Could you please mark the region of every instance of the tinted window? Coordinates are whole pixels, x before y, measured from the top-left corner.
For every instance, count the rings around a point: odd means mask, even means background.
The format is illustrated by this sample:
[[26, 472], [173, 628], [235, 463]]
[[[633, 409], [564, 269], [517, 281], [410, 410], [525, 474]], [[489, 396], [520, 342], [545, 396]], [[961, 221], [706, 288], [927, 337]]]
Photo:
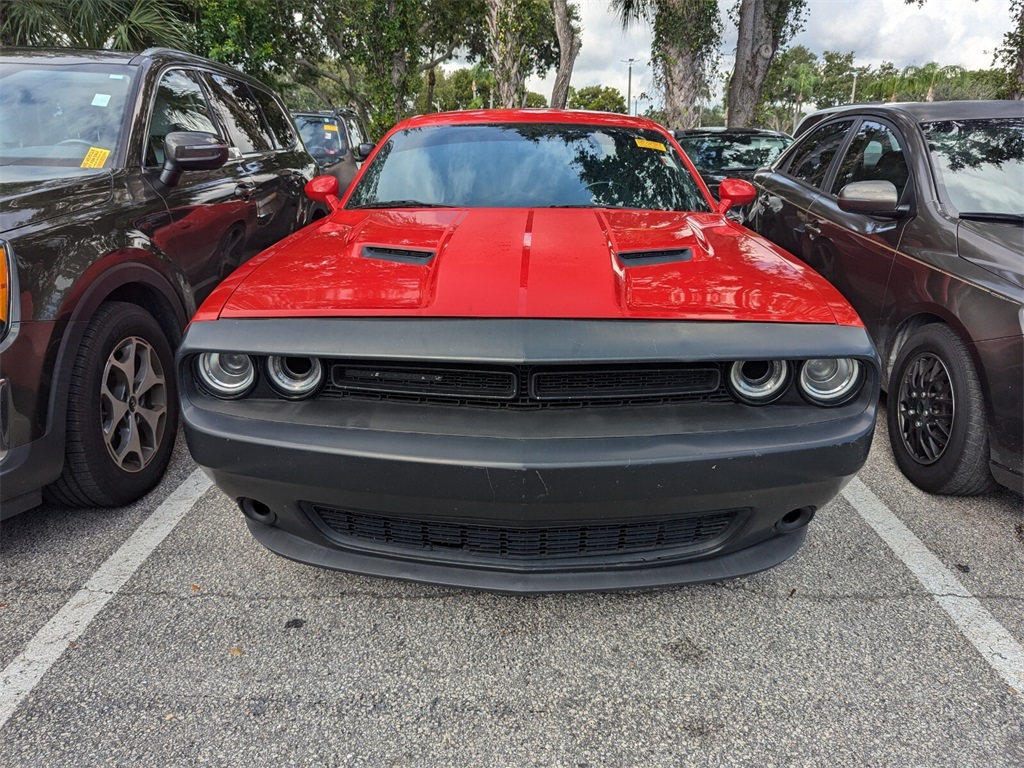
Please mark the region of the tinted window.
[[838, 170], [832, 186], [832, 194], [838, 195], [843, 186], [851, 182], [870, 180], [888, 180], [896, 186], [897, 193], [901, 196], [907, 184], [909, 173], [905, 157], [897, 137], [888, 127], [874, 121], [864, 121], [855, 134]]
[[266, 124], [269, 128], [278, 148], [291, 148], [296, 142], [295, 136], [290, 119], [272, 95], [258, 88], [252, 87], [251, 92], [260, 105]]
[[214, 107], [218, 116], [228, 133], [229, 140], [244, 154], [249, 154], [268, 151], [273, 148], [273, 139], [263, 121], [261, 108], [246, 84], [234, 79], [215, 74], [210, 77]]
[[615, 207], [666, 210], [709, 211], [708, 204], [679, 156], [661, 133], [623, 128], [557, 124], [500, 124], [445, 126], [410, 129], [391, 136], [364, 173], [349, 202], [349, 207], [387, 207], [390, 201], [415, 201], [430, 205], [480, 207]]
[[1019, 216], [1024, 213], [1024, 118], [944, 121], [923, 125], [933, 161], [945, 191], [943, 197], [961, 213], [999, 213]]
[[820, 186], [824, 180], [831, 162], [839, 150], [852, 124], [852, 120], [824, 125], [811, 132], [799, 145], [790, 159], [787, 174], [815, 186]]
[[343, 119], [345, 125], [347, 129], [349, 145], [357, 150], [361, 143], [369, 143], [369, 140], [358, 119], [351, 115], [345, 115]]
[[163, 75], [157, 90], [150, 126], [146, 158], [146, 166], [162, 165], [164, 159], [163, 148], [164, 137], [169, 133], [175, 131], [201, 131], [217, 133], [205, 98], [200, 85], [193, 73], [185, 70], [171, 70]]

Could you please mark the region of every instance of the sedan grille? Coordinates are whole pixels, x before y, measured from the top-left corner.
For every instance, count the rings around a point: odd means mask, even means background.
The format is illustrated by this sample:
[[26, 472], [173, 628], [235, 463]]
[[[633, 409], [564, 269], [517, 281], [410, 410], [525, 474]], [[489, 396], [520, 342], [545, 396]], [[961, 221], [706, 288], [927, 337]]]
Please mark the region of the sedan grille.
[[741, 516], [739, 510], [727, 510], [669, 519], [581, 525], [526, 527], [491, 526], [438, 520], [414, 520], [378, 515], [362, 511], [311, 505], [312, 517], [321, 529], [339, 544], [361, 547], [385, 547], [477, 562], [552, 561], [585, 557], [603, 558], [656, 553], [679, 555], [705, 550], [723, 541], [731, 532]]
[[645, 364], [569, 366], [451, 366], [431, 364], [393, 364], [368, 361], [337, 361], [332, 364], [329, 382], [319, 396], [323, 398], [356, 398], [504, 408], [569, 408], [691, 402], [730, 402], [719, 366], [704, 364]]

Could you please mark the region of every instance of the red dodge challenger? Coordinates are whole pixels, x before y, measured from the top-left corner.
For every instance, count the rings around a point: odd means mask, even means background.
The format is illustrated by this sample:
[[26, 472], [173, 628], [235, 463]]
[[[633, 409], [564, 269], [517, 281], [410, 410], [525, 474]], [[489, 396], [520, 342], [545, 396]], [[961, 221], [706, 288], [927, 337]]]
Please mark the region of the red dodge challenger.
[[813, 517], [865, 463], [874, 429], [879, 382], [878, 357], [858, 317], [836, 290], [806, 266], [724, 215], [730, 206], [752, 203], [755, 192], [746, 181], [725, 180], [715, 201], [672, 136], [648, 120], [604, 113], [494, 110], [420, 116], [404, 121], [386, 135], [343, 198], [330, 176], [311, 180], [306, 192], [333, 212], [244, 264], [209, 297], [189, 327], [178, 356], [183, 420], [191, 453], [224, 492], [237, 501], [254, 537], [279, 555], [314, 565], [373, 575], [510, 592], [640, 588], [725, 579], [773, 567], [798, 551]]

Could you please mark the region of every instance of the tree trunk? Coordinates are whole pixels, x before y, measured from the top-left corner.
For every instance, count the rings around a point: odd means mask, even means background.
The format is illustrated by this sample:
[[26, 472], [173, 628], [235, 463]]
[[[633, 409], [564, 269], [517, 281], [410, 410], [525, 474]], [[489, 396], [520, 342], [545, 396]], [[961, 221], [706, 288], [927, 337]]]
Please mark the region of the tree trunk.
[[698, 127], [700, 120], [699, 102], [702, 95], [702, 79], [699, 75], [702, 69], [698, 54], [689, 49], [669, 48], [663, 51], [662, 74], [664, 82], [665, 95], [666, 125], [672, 129], [685, 129]]
[[791, 0], [741, 0], [739, 10], [738, 33], [735, 64], [728, 91], [727, 123], [731, 128], [752, 126], [760, 99], [763, 85], [770, 65], [790, 26], [789, 18], [801, 10], [804, 3]]
[[525, 46], [516, 33], [515, 20], [519, 13], [518, 0], [488, 0], [487, 19], [488, 44], [494, 65], [493, 70], [498, 98], [499, 106], [509, 108], [517, 107], [518, 97], [525, 81], [525, 73], [523, 69]]
[[567, 0], [552, 0], [556, 30], [559, 46], [559, 62], [551, 98], [550, 107], [557, 109], [562, 109], [566, 107], [571, 77], [575, 61], [580, 51], [582, 43], [572, 26], [569, 16]]

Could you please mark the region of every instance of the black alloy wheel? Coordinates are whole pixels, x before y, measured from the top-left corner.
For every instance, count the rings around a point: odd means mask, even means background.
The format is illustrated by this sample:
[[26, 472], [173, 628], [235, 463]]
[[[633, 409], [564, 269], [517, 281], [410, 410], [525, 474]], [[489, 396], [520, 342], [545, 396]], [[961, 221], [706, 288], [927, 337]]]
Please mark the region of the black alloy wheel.
[[890, 440], [896, 461], [901, 470], [915, 485], [931, 493], [951, 495], [973, 495], [993, 490], [996, 485], [989, 468], [989, 448], [985, 407], [978, 378], [968, 351], [952, 329], [937, 322], [914, 331], [900, 349], [892, 370], [888, 393], [887, 418]]
[[176, 436], [178, 413], [177, 393], [173, 373], [173, 354], [162, 330], [153, 317], [133, 303], [109, 302], [100, 307], [87, 327], [73, 366], [68, 402], [64, 471], [58, 480], [44, 490], [47, 501], [68, 506], [112, 507], [132, 503], [153, 488], [160, 480], [169, 461]]

